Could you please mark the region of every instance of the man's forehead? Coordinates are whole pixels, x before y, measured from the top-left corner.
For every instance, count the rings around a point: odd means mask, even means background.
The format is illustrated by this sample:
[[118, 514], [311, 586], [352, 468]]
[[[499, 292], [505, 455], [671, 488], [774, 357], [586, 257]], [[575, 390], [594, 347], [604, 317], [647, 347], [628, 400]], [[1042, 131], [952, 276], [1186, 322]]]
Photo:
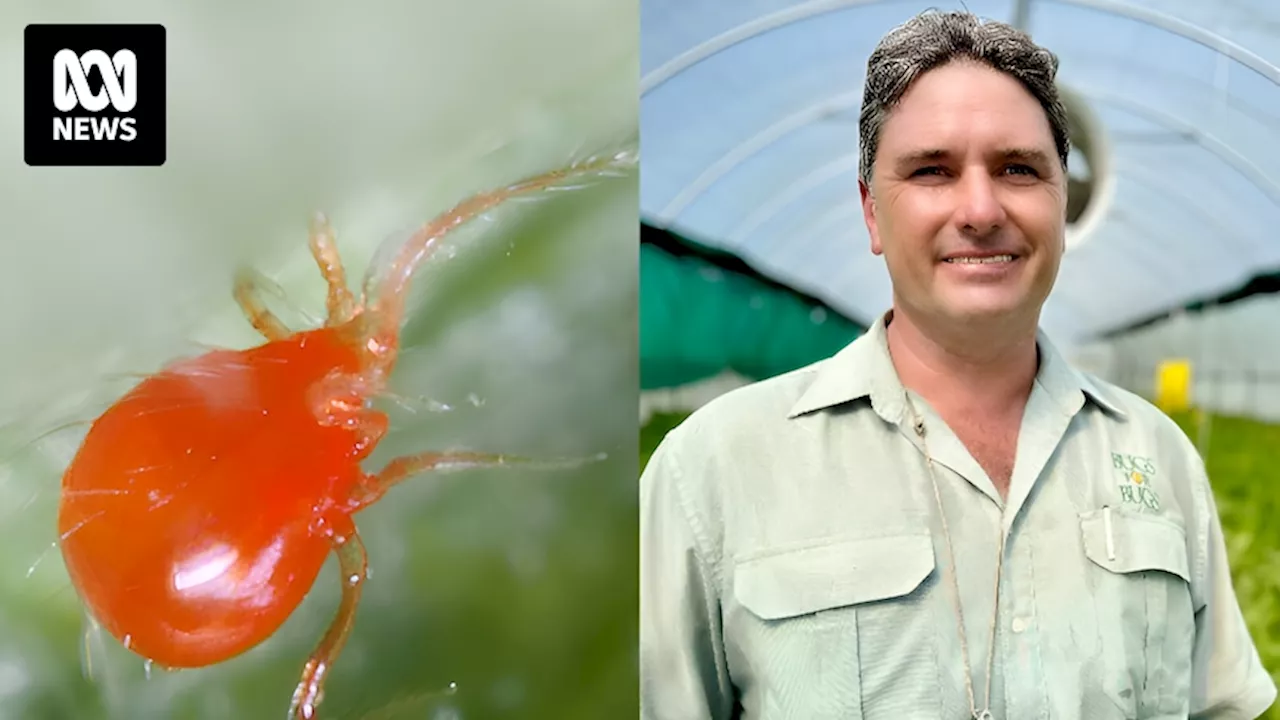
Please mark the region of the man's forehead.
[[1056, 146], [1050, 125], [1042, 109], [1036, 104], [1025, 112], [1011, 111], [995, 107], [976, 113], [935, 108], [933, 112], [920, 112], [921, 108], [895, 108], [886, 120], [879, 139], [880, 153], [896, 161], [911, 161], [940, 160], [977, 154], [985, 158], [1002, 158], [1011, 160], [1040, 161], [1056, 158]]
[[1012, 149], [1054, 150], [1051, 126], [1041, 104], [1020, 82], [1005, 73], [986, 66], [958, 61], [929, 71], [916, 79], [887, 115], [882, 131], [881, 144], [892, 144], [896, 150], [915, 153], [936, 149], [953, 151], [957, 142], [971, 143], [978, 142], [986, 146], [1003, 146]]

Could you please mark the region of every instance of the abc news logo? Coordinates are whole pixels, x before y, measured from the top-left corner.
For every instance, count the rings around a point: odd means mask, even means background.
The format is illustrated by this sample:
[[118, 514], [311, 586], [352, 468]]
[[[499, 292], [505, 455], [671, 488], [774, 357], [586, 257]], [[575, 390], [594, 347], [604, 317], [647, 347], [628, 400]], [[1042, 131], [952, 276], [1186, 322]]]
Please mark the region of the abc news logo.
[[167, 146], [165, 119], [165, 29], [159, 25], [27, 25], [24, 44], [25, 106], [25, 153], [28, 166], [163, 166]]
[[[129, 50], [120, 50], [110, 57], [100, 50], [91, 50], [79, 56], [73, 51], [64, 49], [54, 56], [54, 105], [60, 112], [70, 113], [79, 108], [97, 114], [110, 105], [119, 116], [102, 116], [54, 117], [54, 140], [112, 140], [133, 141], [136, 137], [136, 119], [127, 115], [137, 105], [137, 79], [136, 54]], [[92, 93], [85, 68], [97, 68], [103, 79], [103, 91]]]

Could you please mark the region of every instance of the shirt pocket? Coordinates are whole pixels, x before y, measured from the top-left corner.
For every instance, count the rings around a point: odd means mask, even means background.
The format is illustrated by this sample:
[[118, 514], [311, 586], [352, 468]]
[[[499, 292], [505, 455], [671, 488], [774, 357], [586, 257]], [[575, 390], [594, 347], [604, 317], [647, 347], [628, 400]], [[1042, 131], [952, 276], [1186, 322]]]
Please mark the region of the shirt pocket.
[[939, 703], [935, 625], [923, 599], [922, 585], [935, 569], [932, 541], [926, 533], [834, 541], [823, 545], [768, 553], [736, 563], [733, 590], [736, 601], [744, 610], [736, 635], [749, 679], [745, 703], [749, 717], [860, 720], [937, 718]]
[[1103, 650], [1107, 692], [1130, 719], [1186, 715], [1191, 686], [1191, 666], [1195, 629], [1194, 609], [1185, 528], [1173, 519], [1139, 514], [1113, 507], [1087, 512], [1080, 517], [1085, 556], [1091, 561], [1098, 627]]

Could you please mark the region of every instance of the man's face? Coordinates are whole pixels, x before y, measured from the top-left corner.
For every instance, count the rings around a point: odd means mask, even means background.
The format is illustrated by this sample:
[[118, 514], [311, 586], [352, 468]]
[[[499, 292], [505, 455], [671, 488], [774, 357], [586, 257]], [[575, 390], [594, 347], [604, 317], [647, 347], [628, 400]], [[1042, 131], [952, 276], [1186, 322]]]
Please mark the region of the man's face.
[[883, 254], [893, 282], [896, 303], [926, 317], [955, 321], [1036, 316], [1055, 281], [1065, 241], [1066, 184], [1046, 115], [1036, 99], [1013, 78], [985, 66], [964, 62], [938, 67], [916, 80], [883, 126], [870, 193], [863, 185], [862, 200], [874, 254]]

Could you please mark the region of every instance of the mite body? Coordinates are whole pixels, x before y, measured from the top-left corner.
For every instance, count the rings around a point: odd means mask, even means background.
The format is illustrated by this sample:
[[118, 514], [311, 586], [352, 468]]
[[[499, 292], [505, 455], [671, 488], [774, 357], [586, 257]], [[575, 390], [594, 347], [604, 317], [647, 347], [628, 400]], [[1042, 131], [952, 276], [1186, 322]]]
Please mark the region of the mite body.
[[238, 276], [233, 295], [266, 343], [246, 350], [217, 350], [172, 364], [142, 381], [94, 422], [63, 478], [58, 522], [63, 556], [73, 585], [97, 622], [135, 653], [165, 668], [196, 668], [229, 659], [261, 643], [281, 626], [310, 590], [330, 551], [338, 555], [344, 589], [338, 613], [304, 666], [290, 707], [290, 717], [314, 718], [326, 675], [351, 631], [368, 564], [353, 516], [407, 476], [434, 469], [491, 467], [530, 461], [503, 455], [463, 452], [426, 453], [394, 459], [375, 474], [360, 467], [387, 430], [388, 419], [369, 402], [384, 390], [397, 356], [400, 324], [409, 278], [451, 229], [513, 197], [550, 187], [568, 178], [620, 169], [634, 162], [632, 155], [618, 155], [571, 166], [466, 200], [413, 234], [387, 267], [373, 268], [359, 301], [350, 293], [328, 224], [319, 217], [311, 228], [310, 249], [329, 285], [325, 326], [293, 333], [261, 304], [262, 287], [250, 273]]

